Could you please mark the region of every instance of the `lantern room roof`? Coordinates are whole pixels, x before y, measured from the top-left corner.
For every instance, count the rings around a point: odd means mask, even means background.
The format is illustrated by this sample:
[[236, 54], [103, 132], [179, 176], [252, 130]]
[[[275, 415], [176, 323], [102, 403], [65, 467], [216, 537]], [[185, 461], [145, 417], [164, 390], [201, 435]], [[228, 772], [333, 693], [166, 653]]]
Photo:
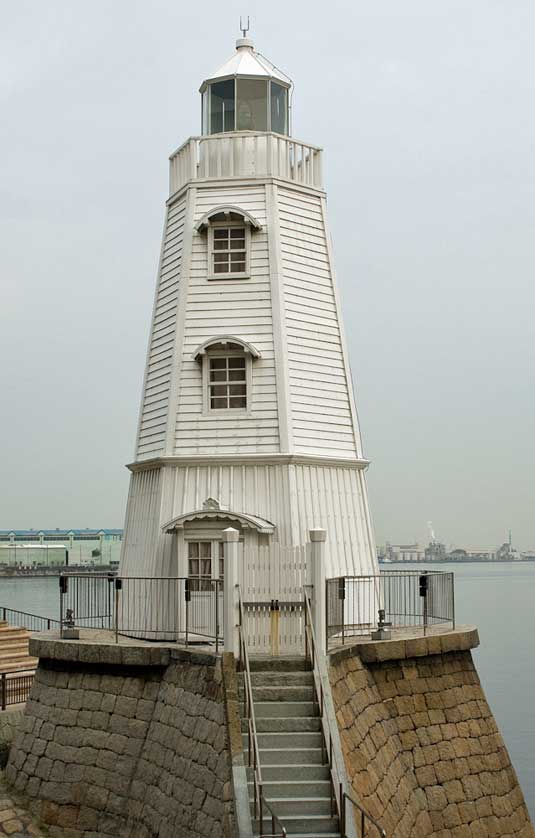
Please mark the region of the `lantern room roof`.
[[279, 70], [267, 59], [255, 51], [253, 41], [247, 38], [241, 38], [236, 41], [236, 52], [218, 69], [203, 81], [200, 89], [201, 93], [207, 84], [219, 79], [230, 78], [238, 76], [258, 78], [271, 78], [287, 87], [291, 86], [291, 79]]

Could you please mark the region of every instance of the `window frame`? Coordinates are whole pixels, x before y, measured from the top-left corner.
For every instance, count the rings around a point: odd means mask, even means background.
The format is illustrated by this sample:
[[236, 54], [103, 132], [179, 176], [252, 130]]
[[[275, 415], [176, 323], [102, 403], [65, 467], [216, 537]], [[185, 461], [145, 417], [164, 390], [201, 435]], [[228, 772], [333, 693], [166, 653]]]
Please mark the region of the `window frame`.
[[[207, 239], [208, 251], [208, 264], [207, 279], [210, 281], [221, 281], [249, 279], [250, 275], [251, 245], [251, 227], [245, 220], [241, 221], [224, 221], [210, 222], [208, 225], [208, 235]], [[217, 252], [214, 247], [214, 230], [219, 229], [243, 229], [245, 230], [245, 270], [241, 272], [215, 273], [214, 268], [214, 253]]]
[[[245, 417], [250, 415], [252, 411], [252, 358], [250, 353], [245, 351], [226, 349], [217, 350], [208, 348], [202, 357], [202, 376], [203, 398], [203, 416], [212, 418], [216, 417], [239, 416]], [[229, 358], [231, 357], [245, 358], [245, 370], [246, 406], [238, 408], [211, 408], [210, 382], [210, 358]]]

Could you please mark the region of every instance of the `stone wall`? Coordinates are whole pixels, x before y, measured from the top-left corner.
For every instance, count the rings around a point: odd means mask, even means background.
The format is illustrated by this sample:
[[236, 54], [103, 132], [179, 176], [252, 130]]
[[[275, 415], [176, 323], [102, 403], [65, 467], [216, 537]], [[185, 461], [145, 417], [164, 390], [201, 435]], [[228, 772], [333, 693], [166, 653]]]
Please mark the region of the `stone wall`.
[[10, 708], [0, 712], [0, 769], [4, 768], [7, 762], [10, 748], [15, 736], [17, 730], [22, 722], [23, 716], [23, 710], [18, 706], [15, 708]]
[[357, 800], [378, 820], [389, 836], [400, 838], [481, 838], [488, 836], [531, 838], [535, 836], [516, 775], [480, 683], [469, 648], [478, 644], [477, 632], [473, 630], [414, 640], [359, 644], [331, 655], [330, 679], [348, 777]]
[[[14, 741], [6, 771], [7, 779], [21, 792], [34, 801], [37, 814], [50, 829], [50, 835], [65, 838], [108, 836], [131, 838], [199, 838], [234, 835], [233, 788], [220, 660], [214, 656], [164, 648], [149, 648], [150, 665], [132, 665], [121, 661], [96, 663], [51, 659], [58, 651], [47, 651], [45, 642], [41, 640], [41, 659], [21, 728]], [[125, 660], [137, 660], [131, 649]], [[80, 656], [91, 657], [86, 648]]]

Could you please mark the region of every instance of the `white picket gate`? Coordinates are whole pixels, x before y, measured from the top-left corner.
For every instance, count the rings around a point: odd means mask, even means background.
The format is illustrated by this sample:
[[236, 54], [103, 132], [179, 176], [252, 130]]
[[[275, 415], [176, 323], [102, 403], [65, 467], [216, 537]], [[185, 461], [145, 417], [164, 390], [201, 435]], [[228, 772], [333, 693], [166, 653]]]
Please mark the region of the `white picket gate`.
[[241, 556], [240, 583], [246, 622], [245, 628], [250, 654], [279, 655], [302, 654], [304, 650], [304, 614], [303, 587], [306, 583], [307, 546], [284, 547], [274, 543], [268, 546], [245, 547]]

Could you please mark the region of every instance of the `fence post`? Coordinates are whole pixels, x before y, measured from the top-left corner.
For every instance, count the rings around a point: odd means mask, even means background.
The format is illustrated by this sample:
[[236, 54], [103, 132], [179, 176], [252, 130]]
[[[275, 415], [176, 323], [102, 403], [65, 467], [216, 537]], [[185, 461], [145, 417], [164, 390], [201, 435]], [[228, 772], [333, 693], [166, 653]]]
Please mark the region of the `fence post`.
[[310, 543], [311, 580], [313, 587], [313, 598], [314, 606], [313, 610], [314, 630], [319, 653], [326, 653], [327, 649], [326, 602], [325, 544], [327, 535], [326, 529], [312, 529], [309, 531]]
[[238, 581], [238, 552], [239, 532], [235, 529], [230, 527], [222, 531], [222, 538], [225, 545], [224, 564], [224, 616], [223, 620], [224, 630], [224, 647], [226, 652], [230, 652], [238, 657], [237, 618], [237, 603], [236, 588]]

